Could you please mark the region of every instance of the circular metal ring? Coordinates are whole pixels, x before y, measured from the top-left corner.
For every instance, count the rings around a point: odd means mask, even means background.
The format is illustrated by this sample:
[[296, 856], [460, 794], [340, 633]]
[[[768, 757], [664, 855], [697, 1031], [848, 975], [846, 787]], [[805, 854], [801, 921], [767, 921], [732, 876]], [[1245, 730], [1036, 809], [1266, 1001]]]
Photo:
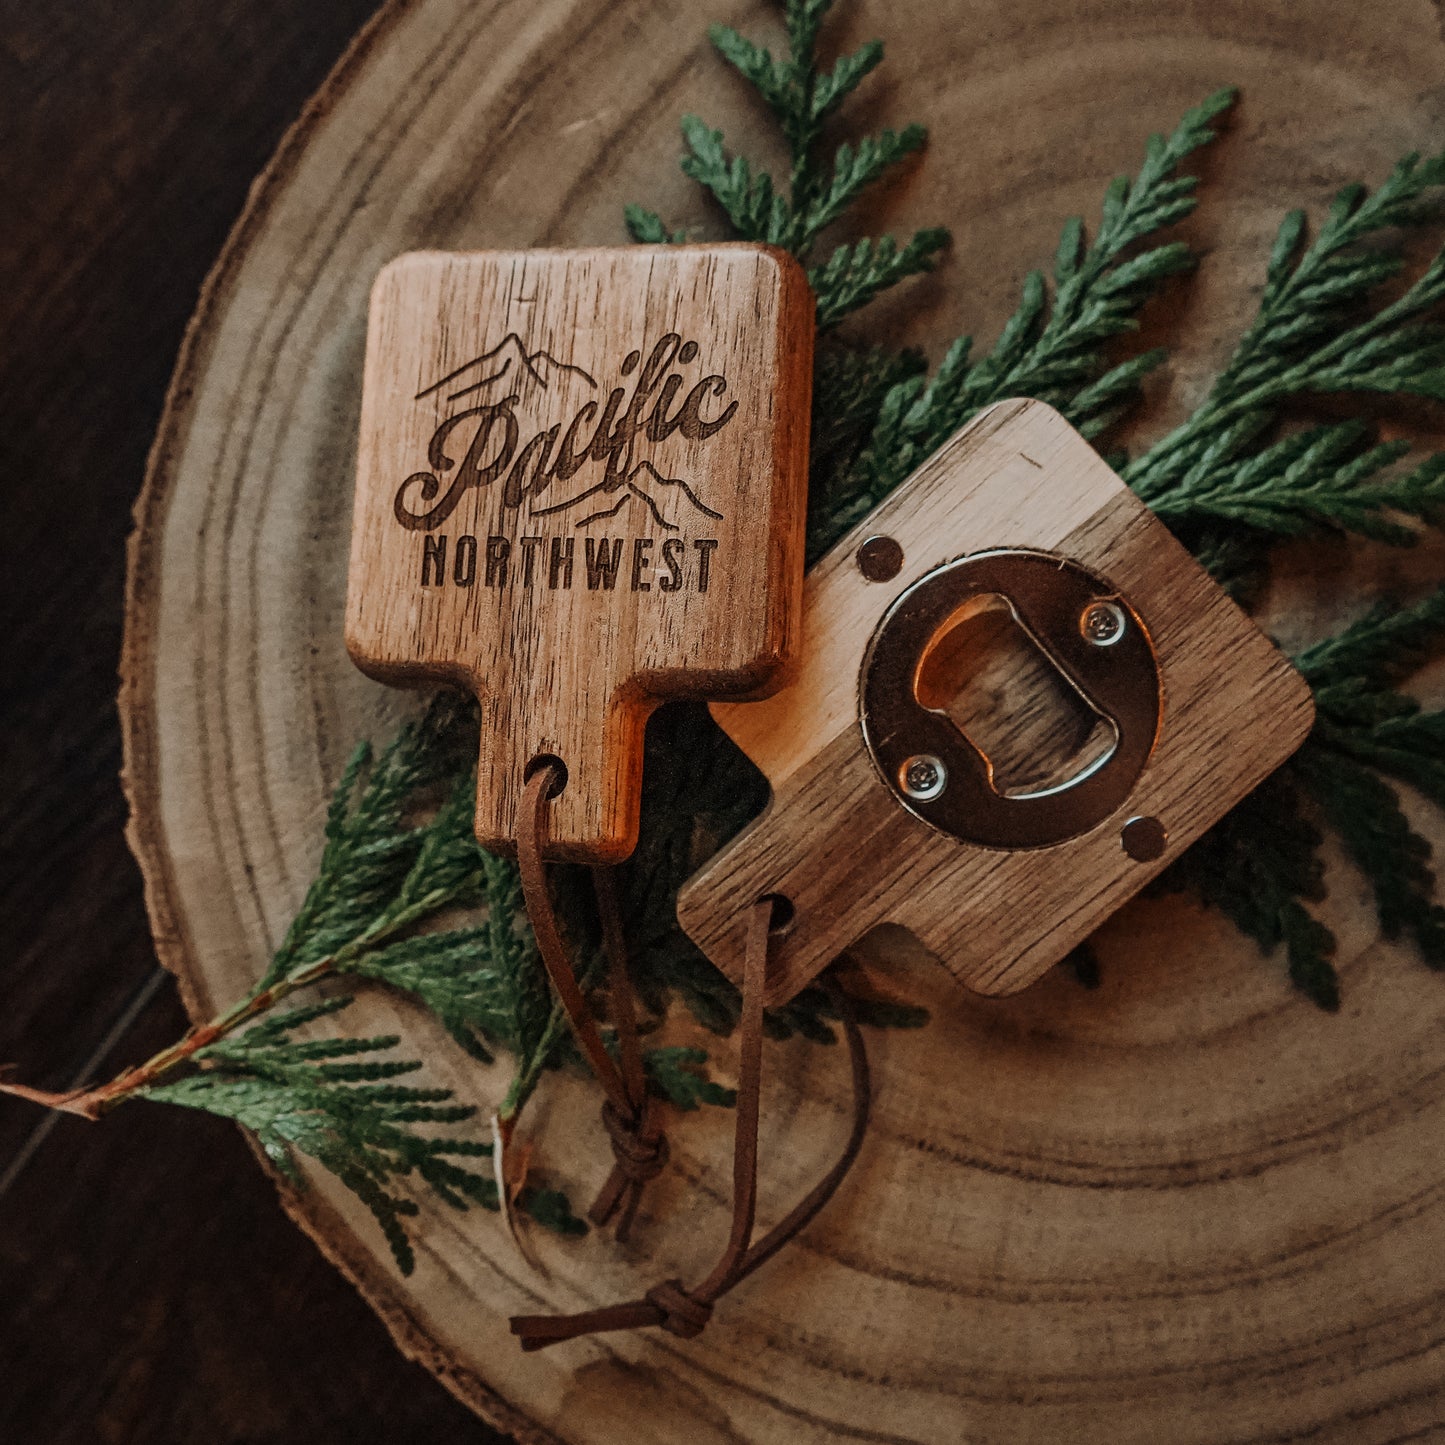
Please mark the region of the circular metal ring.
[[[1037, 551], [997, 550], [964, 557], [927, 573], [898, 597], [882, 617], [865, 655], [860, 680], [860, 726], [878, 774], [902, 806], [943, 832], [967, 842], [1000, 849], [1046, 847], [1077, 836], [1099, 825], [1128, 798], [1154, 747], [1161, 720], [1162, 692], [1156, 655], [1145, 623], [1117, 590], [1073, 561]], [[1113, 724], [1117, 738], [1107, 755], [1064, 784], [1012, 797], [995, 790], [989, 760], [940, 708], [926, 708], [917, 697], [918, 671], [932, 644], [967, 605], [991, 594], [1006, 600], [1017, 623], [1092, 708]], [[1125, 622], [1102, 647], [1083, 632], [1079, 620], [1100, 604], [1117, 611]], [[937, 763], [947, 787], [908, 791], [903, 780], [919, 756]]]

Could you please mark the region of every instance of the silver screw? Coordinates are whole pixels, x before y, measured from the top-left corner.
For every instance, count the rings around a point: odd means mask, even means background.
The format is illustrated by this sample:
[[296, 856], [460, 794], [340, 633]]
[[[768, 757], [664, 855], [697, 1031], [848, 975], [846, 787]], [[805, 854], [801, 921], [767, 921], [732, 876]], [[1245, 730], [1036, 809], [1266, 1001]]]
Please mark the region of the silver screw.
[[899, 771], [900, 782], [903, 792], [915, 800], [926, 801], [937, 797], [943, 792], [947, 781], [947, 772], [942, 760], [932, 755], [916, 755], [905, 760]]
[[1085, 640], [1093, 645], [1102, 647], [1113, 645], [1122, 637], [1126, 626], [1126, 617], [1124, 612], [1116, 603], [1095, 601], [1086, 607], [1080, 619], [1080, 631]]

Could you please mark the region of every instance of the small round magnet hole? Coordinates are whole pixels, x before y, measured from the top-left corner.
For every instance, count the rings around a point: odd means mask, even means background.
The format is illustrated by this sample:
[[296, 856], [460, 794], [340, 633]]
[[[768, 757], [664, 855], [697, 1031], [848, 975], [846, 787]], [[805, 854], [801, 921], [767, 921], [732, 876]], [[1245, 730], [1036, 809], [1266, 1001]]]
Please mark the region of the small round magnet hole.
[[1129, 857], [1140, 862], [1152, 862], [1160, 858], [1165, 851], [1168, 841], [1167, 830], [1158, 818], [1150, 816], [1137, 816], [1128, 820], [1122, 829], [1121, 842], [1124, 850]]
[[548, 800], [557, 798], [566, 787], [568, 779], [568, 771], [564, 762], [554, 754], [539, 754], [531, 759], [524, 769], [524, 782], [529, 782], [536, 773], [550, 768], [554, 776], [547, 793]]
[[860, 546], [856, 554], [856, 563], [864, 578], [872, 582], [886, 582], [897, 576], [901, 570], [904, 559], [903, 549], [895, 539], [882, 535], [875, 535], [865, 540]]
[[1117, 643], [1124, 634], [1127, 624], [1126, 615], [1121, 607], [1115, 603], [1104, 601], [1093, 601], [1081, 613], [1079, 626], [1081, 634], [1088, 643], [1100, 647], [1107, 647]]
[[768, 932], [771, 937], [780, 938], [790, 931], [796, 920], [796, 909], [791, 899], [781, 893], [770, 893], [762, 896], [759, 901], [770, 903], [771, 913]]
[[908, 757], [899, 768], [899, 785], [907, 797], [920, 801], [928, 801], [942, 794], [947, 784], [947, 769], [942, 760], [934, 755], [924, 754]]

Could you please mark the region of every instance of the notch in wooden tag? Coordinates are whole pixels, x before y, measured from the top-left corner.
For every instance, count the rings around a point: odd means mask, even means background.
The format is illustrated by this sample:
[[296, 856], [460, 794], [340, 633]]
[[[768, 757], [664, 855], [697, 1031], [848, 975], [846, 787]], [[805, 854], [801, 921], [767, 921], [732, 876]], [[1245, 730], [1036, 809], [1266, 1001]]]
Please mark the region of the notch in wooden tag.
[[[801, 672], [782, 693], [752, 707], [713, 706], [714, 716], [771, 781], [769, 809], [682, 888], [677, 912], [685, 932], [728, 974], [741, 977], [746, 906], [771, 893], [791, 904], [790, 925], [775, 939], [768, 1003], [787, 1001], [842, 951], [881, 923], [902, 924], [972, 990], [1006, 995], [1031, 983], [1175, 858], [1303, 742], [1313, 722], [1313, 696], [1304, 679], [1059, 414], [1041, 403], [1014, 400], [991, 407], [951, 440], [810, 572], [805, 585]], [[1044, 768], [1039, 749], [1062, 735], [1040, 712], [1050, 689], [1073, 710], [1068, 758]], [[1013, 635], [1002, 675], [984, 661], [1000, 622]]]
[[799, 264], [776, 249], [739, 245], [404, 255], [381, 271], [371, 297], [347, 609], [347, 646], [361, 669], [387, 682], [448, 679], [475, 691], [482, 707], [476, 833], [487, 847], [510, 847], [527, 767], [540, 756], [561, 759], [569, 779], [549, 818], [550, 852], [575, 861], [612, 862], [628, 855], [637, 841], [642, 734], [649, 711], [667, 696], [750, 697], [775, 684], [796, 643], [800, 613], [813, 324], [812, 299]]

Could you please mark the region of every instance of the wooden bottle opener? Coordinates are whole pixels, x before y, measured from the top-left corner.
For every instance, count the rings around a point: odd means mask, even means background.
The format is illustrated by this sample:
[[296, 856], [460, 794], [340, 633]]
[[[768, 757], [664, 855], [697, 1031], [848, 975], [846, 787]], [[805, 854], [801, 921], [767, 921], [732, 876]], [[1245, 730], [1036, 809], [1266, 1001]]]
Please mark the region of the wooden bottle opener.
[[[849, 945], [883, 922], [905, 926], [969, 988], [987, 994], [1008, 994], [1028, 985], [1175, 858], [1303, 742], [1313, 721], [1313, 695], [1302, 677], [1060, 415], [1039, 402], [1013, 401], [993, 406], [960, 432], [812, 570], [805, 585], [801, 671], [785, 690], [759, 705], [712, 707], [717, 720], [769, 779], [774, 794], [766, 813], [683, 887], [677, 908], [682, 927], [733, 978], [741, 977], [746, 909], [759, 896], [778, 895], [791, 905], [791, 921], [775, 939], [768, 1002], [786, 1002]], [[932, 660], [967, 645], [969, 621], [998, 604], [1096, 720], [1103, 747], [1069, 776], [1017, 790], [1001, 786], [991, 758], [955, 724], [931, 680]]]
[[482, 721], [476, 829], [486, 847], [510, 847], [527, 768], [540, 756], [562, 760], [569, 782], [552, 807], [549, 851], [574, 861], [614, 862], [637, 842], [642, 734], [648, 714], [666, 696], [750, 696], [771, 685], [798, 642], [813, 330], [812, 300], [801, 267], [783, 252], [750, 245], [405, 255], [383, 269], [371, 296], [347, 610], [347, 646], [360, 668], [386, 682], [451, 679], [479, 695]]

